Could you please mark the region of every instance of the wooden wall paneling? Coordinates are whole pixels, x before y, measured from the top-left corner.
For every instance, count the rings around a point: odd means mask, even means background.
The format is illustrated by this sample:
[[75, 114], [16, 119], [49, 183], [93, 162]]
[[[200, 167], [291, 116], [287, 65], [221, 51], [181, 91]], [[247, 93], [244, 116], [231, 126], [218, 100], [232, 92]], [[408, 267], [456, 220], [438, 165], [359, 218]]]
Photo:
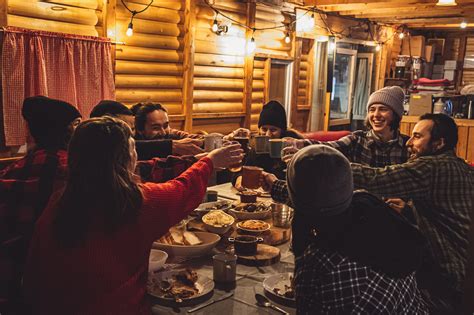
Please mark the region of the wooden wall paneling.
[[267, 58], [265, 59], [264, 74], [264, 103], [266, 103], [270, 101], [270, 97], [269, 95], [270, 91], [269, 86], [270, 80], [271, 60], [271, 58]]
[[297, 39], [295, 38], [293, 42], [294, 46], [295, 46], [294, 51], [293, 73], [292, 76], [292, 87], [290, 109], [291, 112], [290, 117], [290, 127], [295, 128], [296, 123], [298, 120], [297, 114], [298, 110], [298, 84], [300, 68], [300, 58], [302, 50], [302, 43], [303, 39], [299, 38]]
[[457, 156], [461, 157], [459, 158], [467, 159], [468, 140], [469, 136], [469, 127], [467, 126], [459, 126], [458, 129], [458, 143], [456, 149]]
[[[115, 14], [116, 12], [116, 0], [103, 0], [102, 23], [103, 27], [102, 36], [110, 38], [112, 43], [116, 43], [117, 41], [116, 39], [117, 35]], [[114, 44], [111, 47], [112, 64], [115, 81], [116, 79], [116, 44]]]
[[[243, 128], [250, 128], [251, 120], [252, 96], [252, 87], [253, 75], [254, 61], [255, 53], [245, 55], [244, 76], [244, 91], [243, 106], [245, 115], [243, 123]], [[247, 18], [246, 25], [249, 27], [246, 32], [246, 38], [247, 44], [254, 34], [252, 28], [255, 27], [256, 5], [255, 1], [254, 0], [247, 2], [246, 14]]]
[[192, 131], [193, 113], [193, 101], [194, 79], [194, 63], [195, 41], [195, 34], [196, 8], [194, 0], [185, 0], [185, 11], [184, 13], [185, 17], [184, 28], [185, 32], [184, 41], [184, 48], [183, 55], [184, 59], [183, 64], [183, 110], [185, 118], [184, 126], [186, 131]]
[[470, 126], [469, 129], [467, 144], [467, 155], [466, 159], [471, 163], [474, 163], [474, 126]]
[[[466, 52], [467, 40], [467, 36], [462, 36], [460, 39], [459, 52], [457, 58], [458, 64], [463, 65], [465, 57]], [[463, 70], [463, 66], [460, 66], [457, 72], [455, 82], [455, 86], [458, 87], [462, 86]]]
[[0, 2], [0, 27], [4, 27], [9, 25], [8, 22], [8, 2], [12, 0], [5, 0]]

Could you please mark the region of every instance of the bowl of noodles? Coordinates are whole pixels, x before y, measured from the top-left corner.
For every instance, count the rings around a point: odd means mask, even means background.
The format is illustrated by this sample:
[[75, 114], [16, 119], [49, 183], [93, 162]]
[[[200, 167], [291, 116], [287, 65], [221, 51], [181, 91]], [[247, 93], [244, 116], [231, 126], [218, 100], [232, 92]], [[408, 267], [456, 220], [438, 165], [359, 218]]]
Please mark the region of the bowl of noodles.
[[232, 226], [235, 220], [232, 216], [228, 214], [221, 210], [212, 210], [201, 218], [207, 231], [218, 234], [223, 234], [227, 233]]

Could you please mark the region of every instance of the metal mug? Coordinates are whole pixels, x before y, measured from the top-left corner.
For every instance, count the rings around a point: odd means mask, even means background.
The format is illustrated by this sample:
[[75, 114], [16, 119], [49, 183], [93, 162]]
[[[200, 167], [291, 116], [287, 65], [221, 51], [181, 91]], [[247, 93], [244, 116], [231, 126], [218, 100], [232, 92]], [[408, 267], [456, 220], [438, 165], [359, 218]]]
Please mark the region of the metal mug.
[[213, 277], [215, 282], [222, 283], [231, 283], [236, 281], [236, 266], [237, 256], [230, 254], [223, 253], [219, 254], [213, 256]]
[[209, 152], [215, 149], [222, 147], [223, 141], [222, 135], [218, 134], [209, 134], [204, 136], [204, 150], [207, 152]]
[[290, 226], [293, 218], [293, 209], [288, 206], [284, 204], [278, 203], [272, 203], [271, 205], [273, 226], [286, 228]]

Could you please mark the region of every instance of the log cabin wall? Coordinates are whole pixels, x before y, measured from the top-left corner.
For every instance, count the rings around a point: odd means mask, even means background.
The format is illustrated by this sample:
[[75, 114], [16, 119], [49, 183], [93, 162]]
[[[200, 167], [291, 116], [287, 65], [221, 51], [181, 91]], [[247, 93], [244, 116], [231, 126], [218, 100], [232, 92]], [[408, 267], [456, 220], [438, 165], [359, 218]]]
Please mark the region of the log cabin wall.
[[[172, 0], [154, 1], [148, 10], [136, 15], [133, 20], [134, 36], [126, 37], [125, 32], [131, 16], [119, 0], [51, 0], [46, 1], [30, 0], [4, 0], [0, 6], [7, 14], [2, 24], [27, 28], [84, 35], [107, 36], [117, 43], [114, 52], [116, 99], [128, 105], [141, 101], [161, 102], [167, 108], [174, 127], [192, 131], [205, 130], [225, 133], [241, 126], [256, 128], [261, 107], [268, 100], [269, 74], [272, 59], [294, 62], [291, 112], [293, 127], [302, 130], [306, 130], [310, 109], [312, 86], [312, 57], [311, 45], [306, 45], [308, 40], [313, 42], [316, 35], [329, 35], [322, 20], [317, 18], [314, 36], [307, 39], [297, 37], [292, 27], [290, 43], [285, 43], [286, 28], [256, 31], [254, 35], [257, 45], [255, 53], [249, 56], [245, 52], [246, 43], [252, 35], [252, 31], [233, 22], [227, 34], [218, 35], [210, 30], [216, 13], [202, 0]], [[242, 24], [252, 27], [273, 27], [281, 23], [291, 23], [295, 9], [290, 5], [273, 7], [252, 1], [214, 0], [213, 6]], [[327, 23], [335, 32], [340, 32], [349, 25], [357, 25], [355, 21], [328, 16]], [[150, 0], [131, 0], [124, 3], [132, 10], [142, 10]], [[356, 30], [352, 36], [368, 39], [368, 34]], [[218, 22], [228, 22], [225, 18], [217, 17]], [[62, 10], [56, 12], [52, 7]]]

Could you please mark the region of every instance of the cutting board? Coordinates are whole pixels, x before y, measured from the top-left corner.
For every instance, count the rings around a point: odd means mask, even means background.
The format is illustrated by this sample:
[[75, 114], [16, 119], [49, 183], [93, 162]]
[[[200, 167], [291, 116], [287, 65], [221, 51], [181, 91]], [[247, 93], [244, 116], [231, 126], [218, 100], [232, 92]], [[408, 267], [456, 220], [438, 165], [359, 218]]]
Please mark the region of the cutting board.
[[245, 265], [252, 266], [266, 266], [271, 265], [280, 261], [280, 249], [276, 247], [264, 244], [258, 244], [257, 248], [257, 252], [255, 256], [238, 256], [237, 262]]

